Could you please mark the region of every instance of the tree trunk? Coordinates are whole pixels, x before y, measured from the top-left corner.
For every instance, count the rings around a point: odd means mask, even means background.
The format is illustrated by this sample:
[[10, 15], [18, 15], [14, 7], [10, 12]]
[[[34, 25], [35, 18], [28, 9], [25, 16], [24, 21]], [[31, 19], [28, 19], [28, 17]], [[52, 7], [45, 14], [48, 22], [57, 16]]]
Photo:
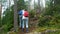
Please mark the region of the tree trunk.
[[16, 32], [18, 29], [18, 19], [17, 8], [17, 0], [14, 0], [14, 28]]
[[0, 24], [2, 25], [1, 21], [1, 17], [2, 9], [2, 0], [1, 0], [0, 5]]
[[41, 11], [40, 6], [40, 0], [38, 0], [38, 13], [42, 12]]
[[1, 17], [1, 3], [0, 5], [0, 19]]
[[34, 10], [35, 8], [35, 0], [34, 1]]

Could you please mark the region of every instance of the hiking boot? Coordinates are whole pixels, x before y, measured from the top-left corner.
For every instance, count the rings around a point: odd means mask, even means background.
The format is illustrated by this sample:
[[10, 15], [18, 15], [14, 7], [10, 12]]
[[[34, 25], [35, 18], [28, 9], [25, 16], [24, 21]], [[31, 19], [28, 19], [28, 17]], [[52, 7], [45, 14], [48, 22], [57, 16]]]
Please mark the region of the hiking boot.
[[28, 29], [29, 28], [26, 28], [26, 32], [29, 32]]
[[24, 32], [24, 28], [22, 28], [22, 32]]

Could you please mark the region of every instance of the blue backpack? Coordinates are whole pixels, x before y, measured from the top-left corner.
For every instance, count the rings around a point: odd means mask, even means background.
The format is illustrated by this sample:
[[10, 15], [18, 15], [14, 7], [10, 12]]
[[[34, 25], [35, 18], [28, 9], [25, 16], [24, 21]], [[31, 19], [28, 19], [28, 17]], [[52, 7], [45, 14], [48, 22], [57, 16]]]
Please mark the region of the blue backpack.
[[22, 15], [23, 11], [22, 13], [22, 10], [17, 13], [20, 15]]

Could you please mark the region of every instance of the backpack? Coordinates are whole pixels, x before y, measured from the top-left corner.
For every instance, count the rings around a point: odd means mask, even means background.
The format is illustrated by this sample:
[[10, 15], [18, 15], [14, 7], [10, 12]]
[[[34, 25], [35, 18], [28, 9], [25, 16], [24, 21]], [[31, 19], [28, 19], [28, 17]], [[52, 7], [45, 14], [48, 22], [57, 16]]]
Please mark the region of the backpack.
[[22, 9], [21, 12], [20, 10], [18, 14], [21, 15], [22, 15], [23, 11], [22, 13]]
[[24, 16], [27, 17], [29, 16], [29, 12], [28, 11], [24, 11]]

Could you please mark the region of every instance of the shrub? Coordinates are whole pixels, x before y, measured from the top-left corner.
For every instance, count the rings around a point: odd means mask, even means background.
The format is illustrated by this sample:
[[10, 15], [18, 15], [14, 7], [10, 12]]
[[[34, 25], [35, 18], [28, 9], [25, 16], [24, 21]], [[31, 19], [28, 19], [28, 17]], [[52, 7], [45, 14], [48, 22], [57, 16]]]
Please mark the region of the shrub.
[[29, 12], [30, 18], [34, 18], [35, 14], [36, 16], [36, 11], [34, 10], [32, 10]]
[[38, 25], [41, 26], [48, 26], [50, 24], [48, 22], [52, 19], [47, 16], [44, 16], [39, 18], [39, 22]]

